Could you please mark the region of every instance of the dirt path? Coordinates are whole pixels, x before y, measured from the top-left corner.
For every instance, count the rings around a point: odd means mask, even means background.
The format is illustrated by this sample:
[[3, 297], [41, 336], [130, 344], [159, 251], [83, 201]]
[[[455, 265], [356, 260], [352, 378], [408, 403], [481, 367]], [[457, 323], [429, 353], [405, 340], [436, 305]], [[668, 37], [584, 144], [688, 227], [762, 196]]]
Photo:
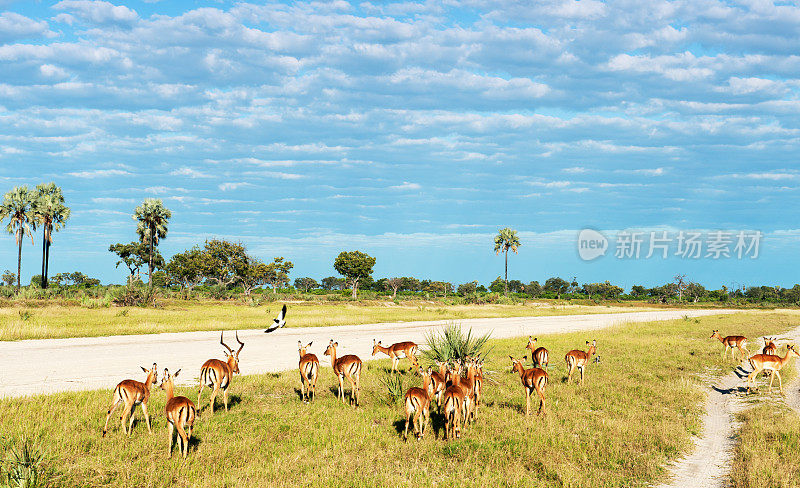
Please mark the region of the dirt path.
[[[657, 486], [660, 488], [699, 487], [721, 488], [726, 487], [734, 454], [735, 442], [735, 434], [739, 426], [734, 416], [749, 406], [742, 400], [746, 392], [746, 378], [752, 369], [744, 360], [733, 372], [717, 380], [709, 389], [705, 414], [702, 420], [702, 437], [695, 439], [695, 449], [691, 455], [676, 462], [671, 469], [672, 474], [670, 483]], [[796, 376], [792, 383], [785, 388], [787, 403], [800, 413], [800, 376]], [[782, 335], [779, 339], [781, 344], [788, 342], [800, 343], [800, 327]], [[759, 338], [748, 346], [752, 354], [760, 352], [764, 342]]]
[[[0, 358], [5, 358], [0, 373], [0, 397], [114, 387], [122, 379], [141, 376], [139, 366], [150, 366], [155, 360], [160, 368], [181, 369], [188, 373], [183, 384], [196, 384], [201, 364], [208, 358], [222, 358], [222, 348], [219, 344], [219, 332], [197, 332], [0, 342]], [[297, 341], [314, 342], [311, 351], [323, 359], [322, 353], [330, 338], [339, 341], [339, 355], [356, 354], [365, 360], [371, 359], [373, 337], [387, 344], [409, 339], [423, 345], [427, 334], [438, 329], [449, 321], [425, 321], [328, 327], [284, 328], [268, 335], [259, 330], [241, 331], [239, 336], [246, 344], [241, 354], [240, 370], [243, 375], [287, 370], [297, 367]], [[538, 334], [595, 330], [619, 323], [677, 319], [686, 316], [694, 317], [735, 312], [730, 310], [664, 310], [658, 311], [563, 316], [468, 319], [458, 321], [465, 327], [472, 327], [473, 333], [481, 335], [490, 332], [493, 338], [517, 337]], [[228, 333], [225, 340], [230, 346], [235, 344], [233, 334]]]

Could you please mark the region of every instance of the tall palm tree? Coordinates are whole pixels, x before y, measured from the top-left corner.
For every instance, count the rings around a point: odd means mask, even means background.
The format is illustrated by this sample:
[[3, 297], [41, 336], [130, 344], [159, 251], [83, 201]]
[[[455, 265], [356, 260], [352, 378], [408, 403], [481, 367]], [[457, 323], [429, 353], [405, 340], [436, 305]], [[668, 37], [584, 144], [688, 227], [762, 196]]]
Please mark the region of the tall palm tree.
[[141, 242], [148, 244], [150, 249], [148, 267], [149, 272], [148, 283], [152, 288], [153, 261], [154, 249], [158, 244], [160, 239], [165, 239], [168, 231], [168, 221], [171, 217], [171, 212], [163, 204], [162, 199], [145, 199], [143, 203], [135, 209], [133, 218], [138, 221], [137, 232]]
[[49, 250], [52, 243], [52, 232], [57, 231], [65, 226], [71, 212], [70, 208], [65, 206], [65, 200], [61, 188], [52, 183], [37, 185], [35, 194], [36, 202], [34, 216], [37, 223], [43, 227], [43, 235], [41, 284], [42, 288], [47, 288], [48, 284], [49, 260]]
[[508, 285], [508, 280], [507, 276], [508, 268], [508, 251], [511, 250], [516, 254], [518, 248], [521, 244], [516, 231], [509, 228], [504, 228], [499, 230], [497, 235], [494, 240], [495, 245], [494, 249], [497, 255], [501, 252], [505, 252], [505, 270], [504, 293], [507, 297]]
[[32, 233], [36, 226], [34, 215], [36, 203], [34, 191], [29, 190], [27, 186], [16, 187], [4, 195], [3, 201], [0, 205], [0, 221], [10, 218], [6, 229], [9, 234], [15, 235], [18, 253], [17, 292], [19, 292], [20, 286], [21, 260], [22, 244], [26, 233], [29, 236], [33, 245], [33, 237]]

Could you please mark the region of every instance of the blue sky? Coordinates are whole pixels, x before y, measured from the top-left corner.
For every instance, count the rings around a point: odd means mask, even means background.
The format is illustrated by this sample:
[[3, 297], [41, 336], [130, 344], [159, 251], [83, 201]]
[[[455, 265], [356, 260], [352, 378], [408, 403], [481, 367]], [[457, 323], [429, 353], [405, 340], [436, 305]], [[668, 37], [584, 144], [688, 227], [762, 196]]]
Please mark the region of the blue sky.
[[[502, 226], [518, 229], [524, 246], [510, 260], [510, 278], [528, 282], [556, 275], [588, 282], [608, 279], [622, 285], [663, 283], [679, 272], [710, 287], [735, 284], [794, 285], [800, 229], [796, 221], [799, 183], [800, 7], [796, 3], [644, 0], [615, 2], [546, 0], [537, 2], [485, 1], [266, 3], [194, 2], [0, 1], [0, 183], [4, 189], [51, 180], [62, 186], [74, 217], [55, 238], [51, 267], [54, 272], [80, 270], [109, 282], [121, 282], [126, 274], [107, 250], [109, 244], [134, 240], [133, 208], [146, 197], [162, 198], [174, 214], [162, 251], [167, 257], [213, 236], [239, 240], [264, 260], [280, 255], [296, 263], [291, 277], [333, 275], [332, 260], [340, 250], [359, 249], [377, 257], [376, 276], [410, 275], [459, 283], [475, 279], [487, 284], [502, 272], [502, 258], [493, 254], [492, 236]], [[621, 230], [760, 230], [764, 234], [758, 259], [615, 259], [613, 253], [589, 263], [578, 259], [576, 233], [587, 226], [611, 235]], [[39, 239], [23, 249], [23, 279], [39, 271]], [[0, 247], [0, 268], [16, 269], [16, 249], [10, 235]]]

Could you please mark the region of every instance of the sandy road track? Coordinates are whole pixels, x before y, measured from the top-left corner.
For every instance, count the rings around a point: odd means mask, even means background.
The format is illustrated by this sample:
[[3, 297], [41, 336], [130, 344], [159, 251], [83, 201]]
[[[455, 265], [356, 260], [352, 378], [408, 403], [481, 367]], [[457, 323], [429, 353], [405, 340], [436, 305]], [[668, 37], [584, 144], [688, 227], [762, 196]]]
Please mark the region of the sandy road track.
[[[223, 358], [218, 332], [199, 332], [0, 342], [0, 356], [3, 366], [0, 370], [0, 397], [5, 397], [114, 387], [121, 379], [142, 377], [139, 366], [148, 366], [157, 361], [160, 369], [167, 367], [173, 371], [181, 367], [186, 374], [184, 384], [196, 384], [201, 364], [208, 358]], [[322, 359], [322, 351], [332, 337], [339, 343], [338, 355], [356, 354], [365, 360], [371, 359], [373, 337], [386, 344], [409, 339], [422, 344], [427, 334], [438, 329], [449, 321], [406, 322], [327, 327], [284, 328], [268, 335], [257, 329], [243, 330], [238, 335], [246, 343], [240, 358], [241, 374], [255, 374], [293, 369], [297, 366], [297, 341], [314, 342], [310, 352], [316, 353], [326, 367], [330, 363]], [[458, 321], [465, 327], [471, 327], [476, 335], [491, 332], [493, 338], [500, 338], [552, 333], [596, 330], [620, 323], [678, 319], [684, 316], [694, 317], [736, 312], [732, 310], [698, 310], [694, 309], [562, 316], [467, 319]], [[226, 333], [226, 343], [234, 347], [235, 341], [232, 333]], [[377, 358], [387, 357], [381, 354]]]

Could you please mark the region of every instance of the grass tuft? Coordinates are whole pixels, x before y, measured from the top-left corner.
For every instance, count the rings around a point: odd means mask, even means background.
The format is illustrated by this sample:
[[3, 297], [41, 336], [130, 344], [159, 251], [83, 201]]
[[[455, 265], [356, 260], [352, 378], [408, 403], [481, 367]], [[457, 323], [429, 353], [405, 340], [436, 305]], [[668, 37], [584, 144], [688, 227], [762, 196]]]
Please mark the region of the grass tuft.
[[486, 349], [491, 334], [487, 334], [479, 337], [473, 336], [471, 327], [465, 334], [460, 324], [452, 322], [445, 326], [440, 334], [432, 333], [426, 337], [427, 347], [422, 356], [431, 362], [436, 361], [444, 361], [459, 360], [469, 357], [482, 357], [489, 353], [489, 349]]

